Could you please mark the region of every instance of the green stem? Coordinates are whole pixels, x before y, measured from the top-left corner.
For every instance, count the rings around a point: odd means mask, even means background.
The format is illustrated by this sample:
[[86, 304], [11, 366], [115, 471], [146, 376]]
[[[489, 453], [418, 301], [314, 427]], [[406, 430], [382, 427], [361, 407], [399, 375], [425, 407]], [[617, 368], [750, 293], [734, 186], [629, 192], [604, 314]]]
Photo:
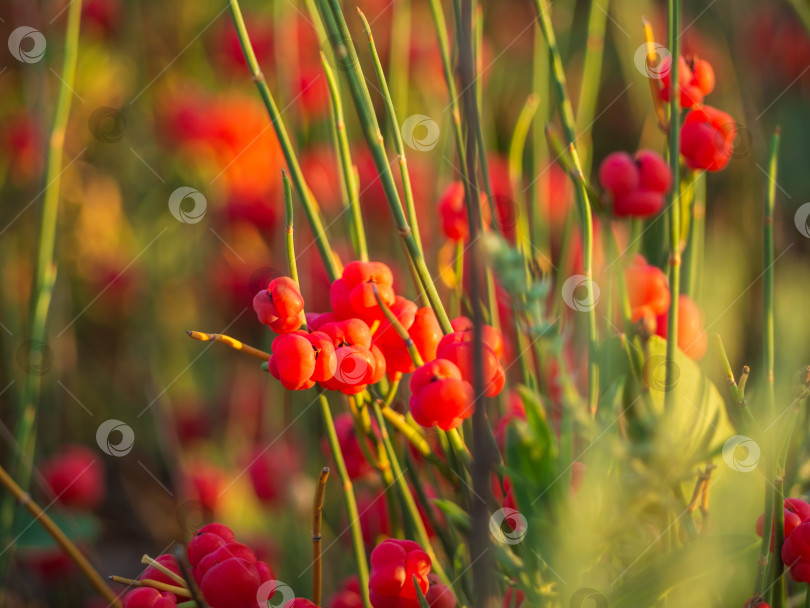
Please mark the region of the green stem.
[[[666, 386], [672, 386], [675, 381], [676, 368], [675, 359], [677, 348], [679, 298], [680, 290], [681, 248], [680, 168], [679, 140], [680, 136], [680, 95], [672, 95], [670, 102], [669, 147], [669, 161], [673, 179], [673, 186], [669, 202], [670, 246], [669, 259], [669, 278], [671, 301], [668, 316], [667, 338], [665, 365]], [[678, 82], [679, 32], [680, 0], [668, 0], [668, 48], [673, 58], [670, 75], [671, 82]], [[676, 391], [666, 391], [665, 396], [665, 409], [671, 411], [674, 406]]]
[[286, 128], [276, 103], [268, 87], [253, 50], [241, 11], [238, 0], [229, 0], [229, 6], [240, 43], [251, 73], [267, 110], [291, 176], [293, 184], [302, 203], [328, 275], [332, 281], [339, 277], [341, 271], [340, 266], [330, 246], [321, 220], [318, 206], [305, 180]]
[[[609, 8], [606, 1], [604, 6], [599, 5], [601, 0], [591, 0], [587, 29], [588, 35], [586, 45], [585, 56], [576, 114], [577, 127], [583, 132], [589, 133], [592, 126], [598, 95], [605, 39], [605, 30]], [[588, 153], [584, 155], [583, 163], [586, 167], [590, 166], [591, 153], [588, 145]]]
[[685, 285], [684, 292], [695, 300], [699, 300], [702, 277], [704, 253], [705, 227], [706, 178], [704, 170], [695, 174], [692, 186], [694, 195], [691, 214], [688, 247], [685, 253], [686, 259], [684, 269], [686, 274], [684, 281]]
[[377, 120], [365, 83], [365, 77], [360, 67], [359, 61], [344, 18], [337, 0], [318, 0], [318, 7], [329, 33], [334, 53], [347, 67], [346, 73], [354, 103], [368, 145], [381, 180], [384, 191], [400, 235], [403, 240], [422, 287], [425, 291], [444, 333], [453, 332], [450, 322], [427, 267], [419, 246], [403, 211], [395, 181], [391, 172]]
[[294, 243], [294, 215], [291, 188], [289, 178], [284, 170], [282, 170], [282, 178], [285, 204], [286, 226], [286, 250], [290, 275], [294, 282], [299, 283]]
[[[31, 339], [33, 344], [43, 344], [46, 340], [47, 324], [57, 270], [55, 256], [55, 249], [65, 137], [74, 88], [82, 4], [81, 0], [75, 0], [69, 7], [65, 37], [65, 45], [61, 81], [49, 143], [45, 180], [45, 192], [40, 223], [39, 245], [34, 288], [35, 297], [32, 306]], [[25, 491], [29, 489], [36, 436], [35, 428], [42, 386], [42, 376], [30, 372], [25, 379], [18, 408], [18, 419], [15, 434], [15, 440], [20, 449], [12, 451], [9, 469], [16, 478], [18, 484]], [[14, 498], [7, 493], [3, 498], [0, 514], [0, 527], [3, 531], [4, 546], [10, 540], [15, 508]], [[4, 575], [14, 551], [13, 546], [0, 557], [0, 576]]]
[[413, 231], [414, 238], [422, 255], [423, 249], [417, 218], [410, 177], [406, 159], [405, 151], [395, 108], [385, 74], [383, 70], [369, 24], [363, 12], [358, 8], [357, 10], [361, 19], [367, 37], [372, 60], [386, 109], [389, 125], [389, 129], [394, 142], [394, 146], [398, 156], [404, 196], [408, 220]]
[[[773, 220], [775, 206], [780, 132], [778, 126], [771, 140], [769, 155], [769, 182], [765, 204], [764, 221], [764, 255], [763, 320], [763, 363], [766, 380], [765, 395], [768, 419], [776, 421], [776, 410], [774, 380], [775, 347], [774, 342], [774, 255]], [[775, 536], [772, 600], [772, 608], [783, 608], [785, 600], [785, 589], [781, 579], [784, 567], [781, 557], [781, 551], [784, 538], [784, 515], [781, 506], [783, 499], [781, 492], [784, 474], [776, 453], [778, 442], [777, 425], [772, 423], [770, 435], [769, 450], [772, 457], [768, 459], [772, 468], [768, 473], [768, 478], [774, 481], [769, 487], [774, 510], [773, 516], [775, 529]]]
[[[588, 279], [593, 280], [592, 260], [593, 256], [593, 230], [591, 210], [585, 179], [580, 161], [575, 147], [572, 143], [569, 149], [578, 178], [574, 180], [577, 190], [578, 213], [580, 220], [580, 231], [582, 238], [583, 273]], [[588, 384], [588, 402], [591, 413], [595, 412], [598, 396], [599, 372], [596, 360], [596, 354], [598, 346], [598, 337], [595, 306], [591, 306], [587, 312], [587, 328], [589, 363]]]
[[371, 608], [368, 586], [369, 575], [358, 510], [351, 480], [349, 476], [341, 450], [329, 404], [326, 396], [319, 388], [319, 401], [329, 444], [343, 488], [343, 493], [348, 516], [360, 588], [365, 608]]
[[386, 452], [392, 467], [392, 471], [403, 502], [404, 511], [415, 531], [420, 543], [431, 559], [433, 569], [445, 585], [452, 586], [431, 544], [425, 527], [399, 462], [388, 433], [386, 423], [378, 403], [374, 401], [372, 406]]
[[510, 144], [509, 153], [509, 165], [510, 179], [515, 197], [514, 207], [516, 236], [516, 241], [519, 248], [527, 257], [531, 256], [531, 248], [528, 205], [524, 194], [523, 181], [523, 161], [526, 140], [539, 104], [539, 99], [533, 92], [527, 99], [517, 120]]
[[368, 261], [368, 251], [366, 237], [359, 200], [359, 185], [354, 173], [354, 168], [351, 157], [340, 93], [337, 80], [323, 53], [321, 53], [322, 66], [326, 75], [330, 96], [338, 157], [338, 162], [341, 174], [343, 187], [347, 196], [347, 204], [350, 210], [353, 234], [358, 254], [362, 261]]
[[454, 139], [461, 169], [464, 174], [466, 169], [464, 142], [459, 104], [453, 65], [451, 57], [446, 24], [442, 3], [438, 0], [429, 0], [432, 18], [436, 32], [445, 80], [448, 89], [453, 127]]

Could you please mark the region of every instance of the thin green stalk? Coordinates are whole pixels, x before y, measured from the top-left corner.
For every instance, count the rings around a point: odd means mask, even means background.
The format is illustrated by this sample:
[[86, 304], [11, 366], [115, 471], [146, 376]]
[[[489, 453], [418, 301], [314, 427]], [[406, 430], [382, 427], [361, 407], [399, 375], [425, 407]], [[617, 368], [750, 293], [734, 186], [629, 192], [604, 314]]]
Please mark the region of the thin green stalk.
[[[479, 5], [473, 0], [474, 10], [474, 17], [473, 22], [474, 30], [472, 38], [473, 46], [473, 55], [478, 76], [475, 80], [476, 99], [479, 109], [483, 109], [483, 76], [481, 72], [483, 65], [483, 14]], [[476, 122], [475, 133], [477, 141], [478, 154], [481, 171], [481, 182], [483, 186], [483, 190], [487, 197], [492, 216], [492, 222], [497, 229], [496, 214], [496, 203], [491, 185], [489, 167], [481, 116]]]
[[285, 205], [286, 227], [286, 250], [290, 275], [293, 281], [299, 284], [297, 265], [294, 243], [294, 216], [291, 187], [286, 171], [282, 170], [282, 177]]
[[[593, 256], [592, 236], [593, 231], [591, 211], [585, 179], [580, 161], [575, 147], [572, 143], [569, 149], [578, 178], [574, 180], [577, 190], [578, 213], [580, 220], [580, 232], [582, 236], [582, 247], [583, 273], [589, 280], [593, 280], [592, 260]], [[597, 405], [599, 378], [599, 372], [596, 361], [596, 353], [598, 345], [598, 337], [595, 306], [591, 306], [587, 312], [587, 329], [589, 360], [588, 387], [588, 402], [590, 410], [593, 414]]]
[[[676, 368], [675, 359], [677, 348], [679, 298], [680, 291], [681, 249], [680, 168], [680, 154], [679, 150], [680, 130], [680, 95], [671, 95], [669, 123], [669, 161], [673, 179], [673, 187], [670, 195], [669, 212], [670, 241], [669, 246], [669, 281], [671, 296], [671, 301], [668, 313], [667, 342], [665, 364], [665, 378], [666, 386], [672, 386], [675, 381]], [[678, 82], [680, 11], [680, 0], [668, 0], [668, 48], [673, 58], [670, 75], [671, 82]], [[674, 406], [676, 391], [666, 391], [665, 396], [665, 409], [670, 412]]]
[[[605, 6], [600, 5], [601, 0], [591, 0], [587, 28], [588, 35], [586, 45], [585, 56], [576, 114], [577, 126], [581, 133], [585, 133], [589, 136], [597, 103], [605, 40], [605, 30], [609, 8], [607, 0], [605, 0]], [[583, 154], [583, 165], [589, 169], [591, 165], [592, 154], [590, 145], [587, 145], [587, 152]]]
[[418, 275], [421, 286], [425, 291], [444, 333], [453, 332], [450, 322], [427, 267], [419, 246], [409, 225], [401, 204], [398, 191], [389, 165], [377, 119], [365, 84], [366, 80], [361, 67], [343, 15], [337, 0], [318, 0], [318, 5], [321, 15], [329, 33], [334, 53], [347, 67], [346, 74], [350, 89], [366, 141], [370, 149], [390, 208], [399, 232]]
[[327, 77], [338, 156], [338, 162], [342, 180], [343, 188], [347, 196], [347, 203], [352, 221], [351, 225], [358, 255], [363, 262], [368, 261], [368, 249], [359, 198], [359, 186], [354, 171], [346, 129], [341, 98], [337, 80], [323, 53], [321, 53], [322, 66]]
[[448, 38], [447, 27], [444, 15], [442, 3], [438, 0], [429, 0], [432, 18], [436, 32], [445, 80], [448, 89], [455, 144], [462, 172], [466, 172], [466, 165], [463, 132], [453, 65]]
[[[82, 1], [76, 0], [69, 7], [65, 37], [65, 47], [60, 87], [57, 99], [52, 130], [50, 134], [46, 172], [44, 177], [46, 185], [40, 225], [39, 245], [31, 314], [31, 339], [34, 344], [45, 344], [50, 305], [57, 273], [55, 250], [65, 135], [74, 90]], [[9, 469], [24, 492], [28, 490], [32, 473], [32, 466], [36, 436], [35, 428], [42, 386], [40, 375], [30, 373], [26, 376], [18, 408], [18, 416], [14, 439], [21, 449], [12, 451]], [[3, 531], [4, 545], [10, 540], [15, 510], [14, 498], [9, 494], [5, 494], [0, 511], [0, 527]], [[4, 575], [14, 551], [13, 546], [0, 557], [0, 576]]]
[[[778, 150], [780, 138], [780, 132], [778, 126], [771, 140], [769, 155], [769, 178], [764, 217], [764, 249], [763, 326], [763, 364], [766, 377], [765, 395], [768, 420], [776, 420], [774, 365], [775, 358], [774, 329], [774, 253], [773, 218], [775, 205], [778, 164]], [[784, 472], [775, 453], [778, 444], [777, 425], [772, 424], [770, 435], [769, 450], [771, 456], [768, 460], [772, 468], [768, 473], [768, 478], [774, 481], [769, 487], [774, 509], [773, 515], [775, 530], [775, 535], [772, 600], [772, 608], [782, 608], [785, 604], [785, 588], [781, 581], [784, 567], [781, 557], [781, 551], [784, 540], [784, 515], [781, 507]]]
[[358, 8], [357, 10], [367, 36], [371, 57], [386, 109], [391, 134], [398, 157], [402, 181], [403, 191], [408, 219], [413, 232], [414, 238], [422, 255], [423, 250], [409, 172], [407, 164], [405, 150], [400, 131], [395, 107], [373, 38], [370, 26], [363, 12]]
[[531, 246], [529, 225], [528, 220], [529, 214], [528, 210], [529, 206], [524, 195], [523, 180], [523, 162], [526, 140], [539, 104], [539, 99], [533, 92], [528, 97], [518, 117], [513, 133], [509, 150], [509, 165], [510, 179], [515, 197], [514, 205], [516, 240], [518, 247], [527, 257], [531, 257]]
[[545, 256], [550, 259], [550, 232], [547, 219], [543, 217], [539, 209], [540, 203], [543, 197], [547, 196], [547, 191], [543, 192], [543, 180], [536, 177], [546, 170], [549, 158], [547, 142], [543, 126], [549, 122], [549, 96], [548, 49], [544, 43], [540, 28], [536, 25], [534, 31], [532, 63], [532, 92], [538, 96], [539, 106], [532, 133], [532, 143], [529, 162], [533, 177], [530, 183], [527, 208], [531, 211], [532, 226], [531, 235], [534, 246]]
[[451, 582], [443, 568], [433, 548], [413, 497], [409, 488], [388, 433], [386, 423], [378, 403], [373, 400], [372, 408], [379, 427], [384, 446], [392, 467], [392, 471], [402, 500], [405, 513], [414, 529], [420, 543], [431, 559], [433, 569], [445, 585], [452, 586]]
[[389, 63], [388, 68], [389, 79], [393, 93], [392, 97], [395, 101], [394, 105], [404, 115], [408, 115], [407, 103], [408, 101], [410, 64], [409, 57], [412, 31], [412, 6], [410, 1], [404, 0], [392, 4], [392, 20]]
[[684, 292], [695, 300], [699, 300], [702, 277], [704, 253], [705, 229], [706, 177], [705, 172], [701, 171], [695, 174], [693, 185], [694, 191], [688, 245], [685, 254], [686, 259], [684, 268], [685, 272], [684, 286]]
[[319, 388], [319, 401], [329, 444], [343, 488], [343, 493], [348, 516], [360, 588], [364, 607], [371, 608], [368, 586], [369, 576], [367, 561], [362, 534], [359, 514], [351, 480], [349, 476], [341, 450], [329, 404], [326, 395]]
[[229, 6], [240, 43], [251, 73], [267, 110], [291, 176], [293, 184], [304, 209], [330, 280], [335, 280], [341, 273], [340, 265], [332, 251], [321, 220], [318, 206], [305, 180], [286, 128], [276, 103], [268, 87], [253, 50], [241, 11], [238, 0], [229, 0]]
[[550, 7], [547, 0], [534, 0], [538, 11], [540, 27], [550, 51], [552, 74], [559, 106], [560, 116], [568, 144], [574, 144], [576, 139], [575, 130], [575, 121], [571, 102], [568, 94], [565, 74], [555, 34], [551, 22]]

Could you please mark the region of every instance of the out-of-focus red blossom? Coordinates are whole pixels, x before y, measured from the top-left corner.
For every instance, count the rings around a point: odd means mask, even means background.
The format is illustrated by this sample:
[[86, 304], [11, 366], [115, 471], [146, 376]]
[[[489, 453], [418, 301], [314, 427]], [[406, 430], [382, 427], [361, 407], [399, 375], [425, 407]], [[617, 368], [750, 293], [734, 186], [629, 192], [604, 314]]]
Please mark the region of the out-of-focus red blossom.
[[806, 84], [808, 75], [805, 70], [810, 63], [810, 39], [804, 26], [790, 7], [776, 4], [760, 4], [746, 12], [746, 23], [739, 39], [746, 41], [743, 47], [748, 64], [759, 69], [759, 77], [774, 85], [779, 92], [803, 76]]
[[633, 157], [624, 152], [615, 152], [607, 156], [602, 163], [599, 170], [599, 179], [604, 189], [610, 193], [613, 214], [618, 217], [634, 217], [645, 218], [656, 214], [664, 207], [664, 196], [669, 190], [672, 184], [671, 170], [661, 156], [649, 150], [641, 150]]
[[770, 608], [770, 606], [763, 598], [759, 596], [755, 596], [746, 601], [743, 608]]
[[173, 408], [175, 430], [179, 440], [182, 445], [187, 446], [196, 441], [209, 437], [211, 429], [211, 422], [207, 414], [201, 407], [189, 403], [187, 404], [181, 404]]
[[801, 524], [796, 527], [785, 540], [781, 553], [783, 563], [790, 568], [790, 574], [792, 579], [797, 582], [803, 582], [810, 583], [810, 521]]
[[369, 583], [370, 597], [373, 608], [419, 608], [419, 603], [414, 580], [423, 594], [427, 593], [429, 586], [428, 576], [431, 569], [431, 560], [418, 543], [407, 540], [388, 539], [377, 546], [371, 554], [371, 569]]
[[65, 506], [81, 509], [92, 509], [98, 506], [104, 498], [106, 490], [103, 465], [96, 453], [82, 445], [69, 445], [43, 463], [40, 469], [44, 479], [59, 502]]
[[[373, 472], [373, 467], [366, 459], [358, 442], [358, 438], [355, 429], [353, 416], [350, 412], [336, 415], [334, 421], [337, 436], [349, 476], [354, 480], [367, 476]], [[330, 453], [328, 444], [324, 438], [322, 445], [324, 453]], [[372, 429], [376, 435], [379, 431], [376, 422], [372, 421]]]
[[[686, 295], [680, 295], [678, 309], [678, 327], [677, 346], [690, 358], [697, 361], [703, 357], [707, 349], [708, 340], [704, 327], [703, 313], [695, 302]], [[668, 311], [657, 317], [656, 332], [661, 338], [667, 339], [668, 319]]]
[[38, 177], [44, 167], [44, 136], [42, 130], [31, 114], [20, 112], [7, 118], [0, 130], [0, 150], [5, 151], [8, 155], [7, 159], [9, 163], [8, 176], [15, 185], [21, 186]]
[[334, 211], [341, 209], [341, 189], [338, 185], [341, 179], [338, 166], [338, 160], [333, 149], [327, 144], [318, 144], [306, 150], [301, 157], [301, 169], [307, 183], [314, 197], [323, 210]]
[[[692, 55], [682, 56], [678, 60], [678, 89], [680, 93], [680, 105], [685, 108], [690, 108], [697, 104], [701, 104], [705, 96], [709, 94], [714, 89], [715, 79], [713, 68], [708, 62]], [[661, 71], [664, 75], [661, 80], [662, 86], [659, 92], [661, 100], [669, 103], [671, 92], [671, 70], [669, 66], [673, 63], [670, 56], [661, 67]]]
[[568, 215], [571, 211], [574, 201], [574, 194], [570, 178], [558, 164], [554, 163], [548, 167], [544, 171], [538, 178], [538, 184], [537, 191], [539, 208], [544, 218], [548, 220], [553, 233], [562, 228]]
[[[391, 533], [390, 522], [384, 492], [363, 489], [358, 491], [356, 496], [361, 527], [364, 543], [368, 547], [373, 547]], [[346, 538], [346, 542], [350, 543], [352, 539]]]
[[247, 467], [252, 484], [257, 497], [260, 501], [271, 504], [281, 500], [285, 497], [291, 481], [299, 471], [300, 465], [298, 451], [286, 441], [282, 441], [269, 446], [257, 448], [250, 453]]
[[[220, 66], [225, 75], [237, 74], [244, 78], [249, 76], [248, 66], [241, 46], [236, 28], [230, 22], [224, 22], [214, 38], [214, 44], [211, 50], [211, 56]], [[246, 22], [250, 24], [250, 42], [260, 66], [270, 66], [274, 60], [274, 52], [275, 40], [272, 22], [256, 14], [245, 16]]]
[[37, 574], [43, 581], [50, 582], [67, 578], [75, 572], [75, 565], [68, 555], [60, 548], [26, 548], [21, 553], [20, 559], [29, 571]]
[[122, 608], [174, 608], [176, 604], [174, 597], [171, 593], [162, 591], [148, 587], [141, 587], [130, 591], [122, 598]]
[[200, 502], [203, 508], [211, 512], [215, 512], [222, 491], [227, 483], [227, 478], [223, 470], [209, 463], [197, 461], [189, 465], [185, 478], [186, 483], [189, 493]]
[[681, 128], [680, 141], [680, 151], [687, 166], [695, 170], [721, 171], [728, 163], [734, 150], [734, 141], [737, 129], [736, 124], [730, 115], [712, 107], [706, 105], [691, 109], [685, 118]]
[[410, 380], [411, 397], [410, 402], [410, 410], [416, 422], [425, 428], [437, 425], [445, 431], [455, 428], [472, 415], [474, 393], [472, 385], [463, 379], [458, 367], [453, 362], [439, 358], [416, 369]]
[[665, 314], [669, 307], [671, 298], [665, 274], [658, 268], [647, 263], [643, 256], [637, 254], [625, 271], [625, 278], [631, 310], [632, 321], [636, 322], [643, 318], [648, 318], [654, 320], [660, 315]]
[[[441, 219], [444, 236], [451, 241], [467, 241], [469, 237], [469, 224], [465, 199], [465, 189], [462, 182], [457, 181], [451, 183], [442, 193], [438, 203], [438, 208]], [[486, 196], [482, 191], [480, 199], [480, 205], [483, 225], [487, 226], [491, 221], [491, 213]]]
[[436, 574], [432, 573], [428, 575], [429, 585], [429, 589], [425, 595], [428, 605], [432, 608], [455, 608], [456, 604], [456, 599], [452, 590], [448, 587], [440, 582], [440, 580]]
[[525, 600], [525, 593], [521, 590], [513, 587], [509, 587], [506, 592], [503, 599], [503, 608], [519, 608]]
[[494, 432], [497, 443], [502, 453], [504, 452], [508, 426], [515, 420], [526, 420], [526, 413], [524, 403], [518, 392], [514, 390], [509, 390], [506, 401], [507, 407], [506, 413], [499, 419]]
[[[463, 379], [472, 385], [474, 381], [474, 357], [473, 330], [469, 329], [464, 331], [456, 331], [443, 337], [439, 343], [436, 352], [436, 356], [441, 359], [446, 359], [457, 365]], [[494, 328], [487, 326], [482, 328], [483, 354], [483, 367], [484, 373], [483, 384], [486, 395], [491, 397], [499, 394], [505, 385], [505, 372], [496, 353], [503, 353], [503, 338], [500, 332]], [[463, 320], [458, 326], [469, 326]]]
[[354, 575], [343, 580], [340, 587], [331, 598], [328, 604], [328, 608], [360, 608], [362, 605], [362, 598], [358, 576]]
[[121, 7], [120, 0], [85, 0], [82, 5], [82, 28], [85, 33], [96, 31], [105, 36], [111, 36], [119, 24], [121, 19]]
[[266, 111], [255, 97], [235, 94], [212, 96], [200, 91], [183, 90], [164, 99], [158, 110], [161, 129], [169, 143], [193, 161], [213, 165], [210, 169], [212, 176], [221, 176], [231, 202], [273, 200], [277, 198], [283, 159], [274, 131], [267, 128]]

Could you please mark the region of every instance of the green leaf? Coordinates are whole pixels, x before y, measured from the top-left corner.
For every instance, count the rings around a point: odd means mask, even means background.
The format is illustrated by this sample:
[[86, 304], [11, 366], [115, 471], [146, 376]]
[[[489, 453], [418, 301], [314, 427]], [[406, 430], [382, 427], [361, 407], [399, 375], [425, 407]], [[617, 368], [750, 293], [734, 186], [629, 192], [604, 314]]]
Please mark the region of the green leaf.
[[415, 588], [420, 608], [430, 608], [430, 607], [422, 591], [417, 582], [416, 574], [411, 577]]
[[470, 532], [471, 524], [471, 517], [460, 507], [451, 500], [443, 499], [433, 499], [432, 501], [444, 514], [449, 522], [460, 531], [464, 533]]

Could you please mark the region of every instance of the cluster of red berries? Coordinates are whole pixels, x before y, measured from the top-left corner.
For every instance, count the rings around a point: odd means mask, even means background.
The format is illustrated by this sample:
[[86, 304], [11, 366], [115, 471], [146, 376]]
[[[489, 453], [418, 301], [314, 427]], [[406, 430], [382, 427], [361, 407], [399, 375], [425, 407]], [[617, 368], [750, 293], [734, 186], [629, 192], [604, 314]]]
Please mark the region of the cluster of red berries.
[[431, 559], [418, 543], [407, 540], [388, 539], [379, 544], [373, 551], [370, 558], [371, 568], [369, 583], [370, 599], [373, 608], [418, 608], [419, 604], [416, 584], [423, 595], [427, 594], [430, 584], [428, 578], [431, 568]]
[[[436, 359], [425, 364], [416, 370], [410, 380], [411, 397], [410, 409], [415, 421], [426, 428], [438, 425], [443, 431], [455, 428], [472, 415], [474, 408], [474, 392], [472, 384], [475, 371], [472, 321], [465, 317], [459, 317], [450, 322], [455, 331], [441, 338], [436, 350]], [[496, 396], [502, 391], [505, 383], [505, 371], [501, 363], [503, 352], [503, 338], [500, 332], [492, 326], [484, 326], [482, 330], [483, 370], [484, 392], [485, 396]]]
[[[193, 569], [193, 576], [208, 604], [213, 608], [255, 608], [261, 587], [276, 578], [269, 566], [258, 559], [252, 549], [236, 541], [233, 531], [223, 524], [211, 523], [199, 529], [187, 548], [187, 557]], [[183, 600], [171, 593], [148, 587], [140, 587], [129, 592], [123, 599], [123, 608], [171, 608]], [[151, 564], [139, 578], [177, 586], [177, 582], [159, 568]], [[168, 554], [157, 557], [155, 561], [165, 568], [179, 576], [180, 569], [174, 556]], [[275, 588], [268, 589], [267, 600], [273, 595]]]
[[[637, 255], [625, 271], [625, 279], [631, 311], [631, 318], [633, 322], [643, 321], [649, 331], [665, 339], [667, 338], [668, 316], [671, 300], [671, 295], [665, 274], [657, 267], [647, 263], [643, 256]], [[694, 360], [699, 360], [706, 352], [708, 340], [704, 330], [704, 324], [702, 312], [696, 303], [686, 295], [680, 295], [678, 301], [679, 305], [677, 346], [688, 356]]]
[[[790, 568], [791, 578], [797, 582], [810, 583], [810, 504], [800, 499], [794, 498], [784, 499], [784, 541], [781, 551], [782, 562]], [[764, 525], [764, 515], [758, 519], [756, 526], [757, 534], [762, 536]], [[772, 526], [770, 550], [774, 552], [775, 544]]]
[[661, 156], [651, 151], [641, 150], [633, 157], [624, 152], [615, 152], [606, 157], [599, 168], [599, 179], [604, 189], [611, 194], [613, 214], [618, 217], [634, 217], [645, 218], [656, 214], [664, 207], [664, 196], [672, 187], [672, 172]]
[[[688, 55], [679, 57], [678, 70], [678, 89], [680, 93], [679, 104], [685, 108], [690, 108], [697, 104], [701, 104], [705, 96], [709, 94], [714, 89], [715, 79], [713, 69], [708, 62], [697, 57]], [[671, 97], [671, 71], [667, 66], [664, 76], [661, 80], [663, 86], [659, 91], [660, 98], [664, 101], [669, 102]], [[667, 65], [671, 65], [671, 57], [667, 61]]]
[[[451, 183], [441, 194], [438, 205], [439, 213], [441, 217], [443, 234], [451, 241], [467, 241], [469, 237], [469, 224], [467, 210], [465, 202], [465, 189], [462, 182], [458, 181]], [[486, 196], [482, 193], [480, 202], [483, 226], [487, 226], [491, 220], [490, 208]]]

